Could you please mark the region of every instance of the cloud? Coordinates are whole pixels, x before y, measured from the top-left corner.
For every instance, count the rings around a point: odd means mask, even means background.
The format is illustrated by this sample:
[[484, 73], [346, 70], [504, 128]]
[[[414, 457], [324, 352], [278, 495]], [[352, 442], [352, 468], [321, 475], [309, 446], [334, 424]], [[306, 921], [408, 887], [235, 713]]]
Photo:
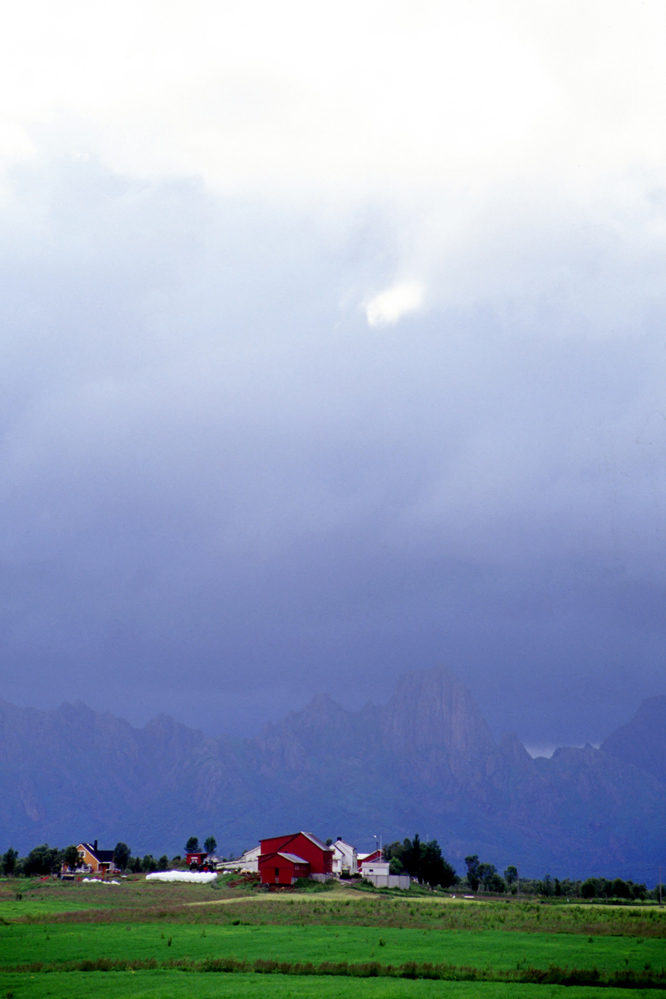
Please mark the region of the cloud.
[[400, 282], [385, 290], [374, 297], [366, 304], [365, 309], [368, 325], [372, 327], [378, 327], [392, 325], [398, 322], [403, 316], [420, 308], [423, 302], [423, 289], [417, 282]]
[[[113, 10], [71, 1], [63, 8], [34, 1], [12, 8], [12, 27], [0, 40], [5, 166], [0, 235], [3, 364], [0, 379], [1, 621], [6, 698], [51, 701], [70, 695], [143, 718], [155, 705], [196, 725], [247, 732], [339, 681], [355, 700], [379, 696], [404, 669], [445, 660], [471, 685], [496, 731], [513, 727], [535, 747], [601, 738], [626, 716], [627, 693], [654, 694], [663, 674], [663, 605], [666, 526], [663, 406], [666, 200], [662, 181], [663, 59], [654, 60], [663, 15], [655, 4], [577, 4], [348, 2], [330, 12], [305, 3], [236, 5], [123, 3]], [[367, 336], [408, 318], [410, 336]]]

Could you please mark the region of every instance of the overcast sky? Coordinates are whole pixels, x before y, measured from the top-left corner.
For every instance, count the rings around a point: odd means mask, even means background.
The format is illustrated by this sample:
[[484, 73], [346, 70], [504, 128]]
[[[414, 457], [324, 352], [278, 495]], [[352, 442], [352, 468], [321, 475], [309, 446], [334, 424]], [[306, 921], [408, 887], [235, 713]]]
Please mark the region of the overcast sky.
[[381, 0], [250, 2], [26, 0], [5, 13], [0, 45], [0, 521], [2, 697], [15, 703], [47, 708], [75, 698], [142, 724], [160, 710], [212, 733], [250, 734], [324, 690], [349, 707], [386, 700], [401, 672], [446, 663], [469, 686], [496, 735], [513, 729], [532, 748], [600, 741], [649, 695], [665, 693], [666, 561], [666, 8], [661, 0]]

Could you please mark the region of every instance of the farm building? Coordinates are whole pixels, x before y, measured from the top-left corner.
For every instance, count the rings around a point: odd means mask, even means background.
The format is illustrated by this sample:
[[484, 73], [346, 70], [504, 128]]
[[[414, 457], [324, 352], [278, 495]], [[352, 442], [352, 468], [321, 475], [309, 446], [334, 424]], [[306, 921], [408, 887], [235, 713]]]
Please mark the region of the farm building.
[[261, 852], [258, 859], [258, 867], [262, 883], [267, 884], [292, 884], [298, 877], [311, 877], [317, 880], [325, 880], [332, 875], [334, 849], [328, 847], [312, 833], [301, 832], [261, 840]]
[[291, 885], [299, 878], [307, 878], [310, 874], [310, 865], [303, 859], [294, 854], [280, 851], [266, 855], [260, 865], [261, 879], [263, 884]]
[[197, 869], [203, 867], [207, 862], [208, 852], [204, 851], [195, 851], [186, 853], [186, 862], [188, 867]]
[[87, 872], [104, 876], [110, 873], [117, 873], [117, 868], [113, 859], [113, 850], [102, 850], [98, 848], [98, 841], [96, 840], [92, 843], [81, 843], [76, 847], [79, 855], [79, 868]]
[[366, 865], [377, 863], [383, 861], [383, 855], [382, 850], [376, 849], [372, 852], [367, 854], [363, 853], [357, 855], [358, 871], [360, 874], [364, 874]]
[[258, 861], [261, 850], [261, 846], [257, 846], [247, 851], [239, 858], [231, 861], [226, 861], [221, 865], [225, 871], [236, 871], [240, 873], [254, 873], [258, 871]]
[[333, 852], [333, 873], [338, 876], [354, 876], [358, 871], [357, 850], [339, 837], [332, 846]]

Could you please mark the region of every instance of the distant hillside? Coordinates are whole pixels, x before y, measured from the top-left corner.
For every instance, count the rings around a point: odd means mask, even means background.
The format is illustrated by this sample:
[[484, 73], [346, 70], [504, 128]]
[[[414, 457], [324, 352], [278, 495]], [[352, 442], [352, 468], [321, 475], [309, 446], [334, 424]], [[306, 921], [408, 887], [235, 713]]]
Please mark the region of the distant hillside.
[[96, 838], [112, 847], [121, 838], [137, 853], [180, 853], [188, 835], [215, 835], [222, 853], [237, 853], [266, 835], [305, 827], [324, 837], [341, 835], [367, 849], [381, 833], [385, 841], [416, 833], [438, 839], [446, 856], [462, 871], [464, 856], [472, 851], [501, 869], [515, 862], [526, 876], [586, 876], [595, 873], [655, 882], [661, 855], [666, 816], [663, 713], [666, 697], [646, 701], [634, 720], [608, 737], [601, 750], [562, 748], [549, 760], [531, 758], [515, 735], [496, 743], [467, 689], [446, 669], [412, 672], [401, 679], [388, 704], [347, 711], [326, 695], [317, 696], [303, 711], [293, 712], [252, 739], [211, 739], [162, 715], [140, 730], [107, 713], [97, 713], [79, 703], [48, 711], [19, 708], [0, 701], [0, 850], [12, 845], [24, 852], [43, 841], [56, 845]]

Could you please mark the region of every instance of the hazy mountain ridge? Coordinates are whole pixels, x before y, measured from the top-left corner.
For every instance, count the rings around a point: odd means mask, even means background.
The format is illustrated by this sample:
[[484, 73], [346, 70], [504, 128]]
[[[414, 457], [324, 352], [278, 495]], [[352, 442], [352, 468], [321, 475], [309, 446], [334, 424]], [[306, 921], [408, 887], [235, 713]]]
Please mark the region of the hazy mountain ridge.
[[13, 845], [23, 851], [43, 841], [61, 845], [93, 837], [113, 846], [118, 839], [126, 840], [136, 852], [180, 852], [188, 835], [214, 833], [223, 852], [238, 852], [269, 832], [309, 827], [324, 837], [340, 835], [366, 848], [380, 832], [386, 840], [419, 833], [438, 838], [446, 855], [460, 867], [465, 853], [476, 852], [500, 868], [517, 862], [526, 874], [572, 876], [602, 873], [654, 881], [666, 815], [666, 786], [659, 768], [666, 698], [650, 698], [628, 724], [609, 736], [601, 749], [560, 748], [551, 759], [532, 759], [515, 735], [496, 742], [466, 687], [448, 670], [436, 669], [406, 674], [387, 703], [349, 712], [325, 694], [250, 739], [213, 739], [161, 715], [139, 730], [107, 713], [97, 713], [77, 702], [47, 712], [0, 703], [0, 849]]
[[620, 727], [602, 742], [601, 749], [607, 753], [650, 773], [662, 782], [666, 784], [666, 696], [662, 695], [645, 699], [630, 722]]

